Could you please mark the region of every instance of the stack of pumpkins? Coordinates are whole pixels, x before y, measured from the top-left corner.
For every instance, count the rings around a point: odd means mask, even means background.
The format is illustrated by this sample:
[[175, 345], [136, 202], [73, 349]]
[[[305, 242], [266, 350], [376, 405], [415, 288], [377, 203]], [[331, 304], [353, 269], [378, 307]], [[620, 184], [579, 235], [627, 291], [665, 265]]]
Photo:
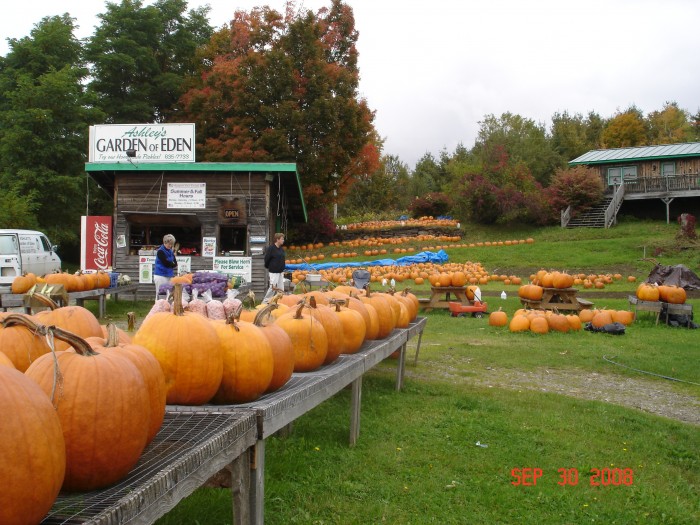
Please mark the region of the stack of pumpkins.
[[134, 336], [134, 343], [148, 348], [161, 364], [166, 379], [168, 404], [198, 405], [208, 403], [227, 404], [252, 402], [262, 395], [280, 389], [295, 372], [309, 372], [335, 361], [340, 354], [357, 352], [365, 340], [384, 339], [397, 327], [406, 327], [418, 314], [418, 299], [409, 292], [391, 294], [365, 292], [345, 285], [330, 291], [312, 291], [302, 295], [278, 295], [271, 305], [243, 308], [237, 319], [212, 319], [183, 307], [181, 296], [181, 284], [174, 287], [172, 311], [163, 311], [149, 315]]
[[650, 283], [641, 283], [636, 290], [636, 295], [639, 300], [652, 302], [659, 301], [674, 304], [684, 304], [688, 298], [684, 288], [674, 285], [661, 285]]
[[73, 491], [89, 491], [111, 485], [127, 475], [161, 427], [165, 412], [165, 379], [159, 363], [147, 349], [127, 342], [129, 336], [114, 327], [103, 327], [89, 310], [77, 305], [43, 311], [33, 316], [21, 314], [0, 314], [0, 418], [3, 422], [3, 445], [0, 449], [0, 468], [5, 474], [0, 485], [0, 524], [38, 523], [51, 508], [60, 490]]

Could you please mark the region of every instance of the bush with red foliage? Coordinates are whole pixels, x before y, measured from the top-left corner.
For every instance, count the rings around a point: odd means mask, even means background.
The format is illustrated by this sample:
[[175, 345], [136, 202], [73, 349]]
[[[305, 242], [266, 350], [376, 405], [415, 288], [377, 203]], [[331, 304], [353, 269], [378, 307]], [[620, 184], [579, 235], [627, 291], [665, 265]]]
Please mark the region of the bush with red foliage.
[[421, 197], [417, 197], [410, 203], [409, 208], [412, 217], [417, 218], [427, 216], [431, 216], [435, 217], [442, 216], [449, 214], [452, 208], [453, 203], [449, 196], [440, 192], [430, 192]]
[[574, 214], [599, 202], [604, 195], [604, 187], [602, 179], [598, 171], [584, 166], [557, 170], [547, 191], [550, 203], [557, 214], [570, 205]]

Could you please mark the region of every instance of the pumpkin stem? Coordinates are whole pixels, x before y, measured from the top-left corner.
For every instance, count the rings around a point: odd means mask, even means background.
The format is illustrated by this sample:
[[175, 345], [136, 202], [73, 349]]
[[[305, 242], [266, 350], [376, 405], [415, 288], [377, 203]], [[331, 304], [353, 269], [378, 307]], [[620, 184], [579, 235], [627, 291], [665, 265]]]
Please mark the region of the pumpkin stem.
[[317, 308], [317, 304], [315, 296], [314, 297], [313, 295], [309, 297], [309, 304], [311, 308]]
[[184, 308], [182, 304], [182, 283], [175, 283], [173, 289], [173, 313], [180, 316], [184, 315]]
[[49, 307], [52, 311], [59, 307], [57, 303], [53, 301], [50, 297], [41, 293], [33, 293], [31, 296], [44, 306]]
[[135, 329], [136, 315], [136, 313], [132, 311], [127, 313], [127, 330], [132, 333]]
[[113, 323], [107, 323], [107, 338], [104, 346], [111, 348], [119, 346], [119, 337], [117, 325]]
[[303, 317], [302, 313], [304, 308], [306, 307], [306, 302], [305, 300], [300, 302], [294, 316], [295, 319], [302, 319]]
[[256, 315], [253, 321], [255, 325], [260, 327], [265, 326], [266, 320], [270, 318], [271, 312], [278, 308], [278, 304], [274, 303], [270, 303], [261, 309]]

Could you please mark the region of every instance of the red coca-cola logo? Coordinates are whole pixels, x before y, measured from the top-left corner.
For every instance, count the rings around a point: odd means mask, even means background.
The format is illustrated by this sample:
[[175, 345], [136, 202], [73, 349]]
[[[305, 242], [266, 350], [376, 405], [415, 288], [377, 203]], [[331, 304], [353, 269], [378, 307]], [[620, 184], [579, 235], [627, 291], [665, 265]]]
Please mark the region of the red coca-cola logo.
[[95, 257], [93, 259], [94, 264], [98, 269], [105, 270], [109, 265], [108, 261], [109, 257], [109, 237], [110, 229], [107, 223], [94, 222], [94, 229], [93, 238], [95, 242], [94, 249], [94, 253]]

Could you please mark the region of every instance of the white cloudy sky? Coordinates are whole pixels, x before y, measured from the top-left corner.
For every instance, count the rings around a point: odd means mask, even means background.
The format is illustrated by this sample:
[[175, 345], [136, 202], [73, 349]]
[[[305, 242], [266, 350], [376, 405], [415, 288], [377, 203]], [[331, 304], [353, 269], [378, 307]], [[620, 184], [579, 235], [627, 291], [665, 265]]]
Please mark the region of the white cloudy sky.
[[[674, 101], [694, 115], [700, 108], [700, 63], [697, 30], [700, 13], [700, 1], [691, 0], [345, 0], [353, 7], [359, 38], [360, 93], [376, 113], [375, 126], [386, 140], [384, 152], [397, 155], [411, 167], [427, 152], [436, 156], [445, 148], [450, 154], [459, 143], [471, 148], [484, 115], [512, 112], [549, 126], [553, 112], [586, 113], [592, 110], [606, 118], [634, 104], [645, 113], [661, 109], [665, 101]], [[6, 39], [26, 37], [41, 17], [69, 12], [80, 26], [77, 37], [89, 37], [98, 21], [95, 15], [106, 10], [103, 0], [25, 0], [19, 8], [4, 8], [0, 22], [0, 55], [8, 53]], [[266, 4], [281, 11], [285, 0], [188, 0], [189, 7], [210, 4], [210, 22], [217, 28], [230, 19], [233, 11]], [[302, 5], [313, 10], [330, 5], [330, 0], [306, 0]]]

